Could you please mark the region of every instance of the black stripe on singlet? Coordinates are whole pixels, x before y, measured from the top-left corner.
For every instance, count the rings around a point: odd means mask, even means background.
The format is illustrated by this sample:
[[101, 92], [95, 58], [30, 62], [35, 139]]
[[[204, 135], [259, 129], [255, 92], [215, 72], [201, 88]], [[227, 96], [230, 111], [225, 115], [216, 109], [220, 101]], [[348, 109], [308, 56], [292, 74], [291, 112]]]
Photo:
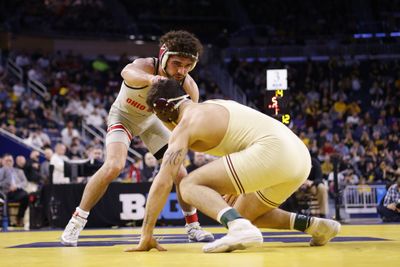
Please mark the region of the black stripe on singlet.
[[158, 75], [159, 61], [157, 58], [153, 57], [154, 72], [154, 75]]
[[140, 90], [146, 88], [147, 86], [148, 85], [141, 87], [134, 87], [130, 86], [124, 81], [125, 86], [129, 88], [130, 89], [136, 90]]
[[187, 76], [185, 76], [181, 82], [180, 84], [182, 87], [184, 83]]
[[[154, 73], [154, 75], [158, 75], [158, 59], [157, 59], [153, 57]], [[146, 85], [142, 87], [136, 87], [130, 86], [124, 81], [125, 86], [126, 86], [130, 89], [136, 90], [140, 90], [145, 88], [149, 85]]]
[[[142, 87], [135, 87], [128, 85], [124, 80], [123, 82], [127, 88], [128, 87], [130, 89], [136, 90], [145, 89], [143, 88], [147, 87], [147, 85]], [[132, 61], [132, 62], [133, 63], [135, 60]]]
[[167, 144], [161, 148], [155, 153], [154, 152], [154, 157], [158, 160], [163, 159], [164, 154], [168, 148], [168, 144]]

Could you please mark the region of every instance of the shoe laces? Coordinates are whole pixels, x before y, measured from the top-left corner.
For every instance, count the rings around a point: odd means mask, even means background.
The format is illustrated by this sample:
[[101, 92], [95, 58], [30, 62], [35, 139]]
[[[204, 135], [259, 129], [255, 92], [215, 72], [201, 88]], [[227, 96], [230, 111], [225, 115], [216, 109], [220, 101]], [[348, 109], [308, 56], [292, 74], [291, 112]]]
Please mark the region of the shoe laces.
[[198, 230], [202, 230], [202, 229], [199, 223], [198, 222], [194, 222], [194, 223], [187, 224], [186, 227], [189, 233], [190, 232], [196, 231]]
[[79, 221], [76, 219], [71, 221], [71, 224], [68, 224], [66, 231], [67, 232], [69, 237], [73, 237], [75, 238], [79, 233], [81, 229], [82, 228], [83, 228]]

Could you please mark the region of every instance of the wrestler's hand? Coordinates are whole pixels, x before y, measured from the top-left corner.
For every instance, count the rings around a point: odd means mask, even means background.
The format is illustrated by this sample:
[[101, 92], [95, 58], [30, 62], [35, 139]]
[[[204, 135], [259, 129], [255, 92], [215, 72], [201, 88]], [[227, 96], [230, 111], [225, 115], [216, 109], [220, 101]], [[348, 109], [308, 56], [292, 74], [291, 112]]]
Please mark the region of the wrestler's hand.
[[233, 207], [233, 206], [235, 203], [238, 197], [238, 195], [230, 194], [225, 194], [227, 195], [223, 195], [223, 199], [227, 202], [228, 205]]
[[150, 81], [152, 85], [153, 84], [154, 84], [160, 81], [161, 80], [165, 80], [169, 79], [165, 77], [160, 75], [156, 75], [152, 77]]
[[154, 248], [158, 250], [159, 251], [166, 251], [166, 249], [159, 245], [155, 238], [153, 237], [149, 238], [141, 238], [139, 243], [137, 247], [130, 248], [123, 250], [126, 252], [138, 252], [149, 251]]

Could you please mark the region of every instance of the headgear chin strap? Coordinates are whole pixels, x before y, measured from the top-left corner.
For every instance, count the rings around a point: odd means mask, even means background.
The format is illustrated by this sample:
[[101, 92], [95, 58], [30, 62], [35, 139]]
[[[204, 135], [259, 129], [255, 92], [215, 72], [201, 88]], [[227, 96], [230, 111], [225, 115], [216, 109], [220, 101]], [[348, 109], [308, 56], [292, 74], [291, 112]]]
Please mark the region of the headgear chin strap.
[[194, 55], [189, 53], [169, 51], [168, 46], [167, 48], [166, 44], [163, 44], [160, 49], [159, 55], [159, 59], [161, 63], [161, 66], [165, 73], [167, 73], [166, 69], [167, 67], [167, 62], [170, 56], [173, 55], [182, 56], [191, 58], [195, 60], [189, 71], [192, 71], [195, 67], [197, 63], [198, 59], [198, 54]]
[[[179, 97], [170, 99], [160, 98], [154, 102], [153, 107], [154, 110], [156, 114], [159, 119], [165, 122], [176, 124], [179, 114], [178, 109], [179, 111], [179, 106], [186, 100], [188, 99], [189, 95], [184, 95]], [[175, 104], [173, 103], [177, 101], [179, 101]]]

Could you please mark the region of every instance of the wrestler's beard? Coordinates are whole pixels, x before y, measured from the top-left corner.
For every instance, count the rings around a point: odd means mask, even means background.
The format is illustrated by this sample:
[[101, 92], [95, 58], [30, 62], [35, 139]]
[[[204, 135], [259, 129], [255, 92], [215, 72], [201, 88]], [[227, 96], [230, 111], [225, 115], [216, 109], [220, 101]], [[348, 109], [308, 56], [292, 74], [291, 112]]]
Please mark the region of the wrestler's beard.
[[179, 82], [183, 81], [185, 77], [186, 76], [180, 75], [179, 76], [183, 77], [179, 79], [178, 79], [174, 76], [169, 74], [166, 69], [165, 71], [164, 71], [167, 76], [169, 79], [173, 79]]

